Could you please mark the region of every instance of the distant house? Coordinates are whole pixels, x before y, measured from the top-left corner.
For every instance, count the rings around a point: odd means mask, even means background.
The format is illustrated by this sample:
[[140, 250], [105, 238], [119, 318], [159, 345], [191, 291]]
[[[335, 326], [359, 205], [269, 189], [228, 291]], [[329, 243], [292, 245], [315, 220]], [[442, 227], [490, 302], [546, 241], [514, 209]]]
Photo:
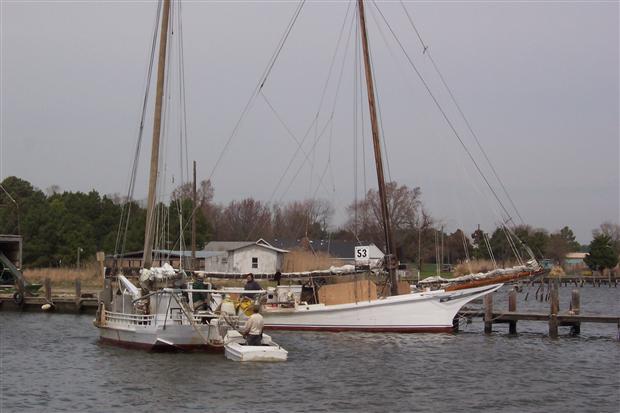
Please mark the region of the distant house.
[[578, 271], [588, 268], [584, 261], [585, 257], [586, 257], [587, 253], [581, 252], [570, 252], [565, 255], [564, 264], [565, 269], [569, 271]]
[[284, 254], [289, 250], [275, 247], [262, 239], [254, 242], [248, 241], [237, 242], [235, 241], [213, 241], [206, 244], [204, 251], [210, 256], [205, 259], [205, 272], [211, 272], [244, 273], [258, 273], [263, 274], [270, 273], [274, 273], [282, 268]]

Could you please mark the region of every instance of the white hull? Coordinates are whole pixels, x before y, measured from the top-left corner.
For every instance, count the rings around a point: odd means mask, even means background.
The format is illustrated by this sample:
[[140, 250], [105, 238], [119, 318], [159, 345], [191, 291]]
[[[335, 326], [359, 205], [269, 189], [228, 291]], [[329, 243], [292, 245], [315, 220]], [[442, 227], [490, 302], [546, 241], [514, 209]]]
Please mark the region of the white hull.
[[331, 305], [318, 304], [308, 305], [299, 304], [294, 308], [266, 308], [262, 313], [265, 320], [265, 328], [285, 330], [349, 331], [388, 332], [450, 332], [453, 327], [453, 320], [460, 308], [468, 302], [499, 289], [502, 284], [496, 284], [487, 286], [447, 292], [443, 290], [407, 294], [380, 299], [347, 304]]
[[263, 334], [262, 346], [249, 346], [244, 344], [245, 340], [237, 331], [230, 331], [226, 337], [225, 352], [225, 357], [230, 360], [244, 362], [272, 362], [287, 361], [288, 352], [272, 341], [270, 336]]
[[138, 348], [148, 350], [223, 351], [223, 338], [221, 334], [221, 327], [216, 322], [212, 324], [190, 323], [185, 316], [175, 320], [166, 319], [164, 315], [140, 315], [110, 312], [100, 309], [101, 313], [95, 323], [100, 332], [100, 338], [102, 342], [130, 348]]

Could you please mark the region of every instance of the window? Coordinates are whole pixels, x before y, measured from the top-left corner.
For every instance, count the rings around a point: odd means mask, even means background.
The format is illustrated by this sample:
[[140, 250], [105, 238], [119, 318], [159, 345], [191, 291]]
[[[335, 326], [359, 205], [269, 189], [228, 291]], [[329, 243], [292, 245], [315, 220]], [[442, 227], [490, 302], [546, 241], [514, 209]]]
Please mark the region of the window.
[[252, 268], [254, 269], [258, 269], [258, 257], [252, 257]]
[[222, 257], [221, 262], [223, 264], [228, 264], [228, 260], [227, 257]]

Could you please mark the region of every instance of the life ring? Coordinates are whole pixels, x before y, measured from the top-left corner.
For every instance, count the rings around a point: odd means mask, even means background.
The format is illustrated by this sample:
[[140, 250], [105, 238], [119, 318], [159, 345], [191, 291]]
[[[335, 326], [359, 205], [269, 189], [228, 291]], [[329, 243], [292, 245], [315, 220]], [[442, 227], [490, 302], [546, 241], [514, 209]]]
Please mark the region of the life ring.
[[13, 299], [16, 304], [20, 306], [22, 305], [24, 301], [24, 297], [22, 293], [18, 291], [19, 292], [15, 292], [13, 296]]

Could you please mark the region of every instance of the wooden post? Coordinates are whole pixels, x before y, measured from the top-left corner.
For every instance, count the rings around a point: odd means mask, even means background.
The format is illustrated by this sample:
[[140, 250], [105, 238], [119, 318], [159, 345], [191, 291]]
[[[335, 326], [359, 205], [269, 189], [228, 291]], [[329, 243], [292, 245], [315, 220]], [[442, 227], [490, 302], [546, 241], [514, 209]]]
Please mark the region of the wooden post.
[[18, 303], [21, 308], [25, 302], [26, 292], [24, 281], [21, 277], [17, 277], [19, 278], [16, 278], [16, 284], [18, 292], [21, 296], [22, 297], [21, 302]]
[[[509, 312], [516, 312], [517, 306], [517, 292], [515, 288], [511, 289], [509, 293], [509, 297], [508, 308]], [[509, 321], [509, 334], [516, 335], [517, 333], [517, 321], [515, 320], [513, 321]]]
[[493, 297], [492, 293], [491, 293], [484, 296], [484, 307], [485, 311], [484, 316], [484, 330], [485, 334], [492, 334], [492, 328], [493, 320], [492, 322], [493, 314]]
[[552, 338], [558, 338], [558, 322], [557, 315], [559, 311], [559, 288], [557, 279], [551, 283], [550, 306], [549, 329], [549, 336]]
[[[580, 291], [577, 289], [573, 289], [571, 296], [571, 310], [573, 314], [578, 315], [580, 314]], [[580, 322], [576, 321], [571, 327], [571, 335], [580, 335]]]
[[76, 278], [75, 283], [75, 298], [76, 312], [80, 313], [82, 305], [81, 296], [81, 280], [78, 278]]
[[46, 277], [44, 281], [45, 296], [46, 302], [51, 304], [52, 302], [52, 298], [51, 281], [49, 277]]
[[104, 282], [104, 289], [100, 293], [99, 300], [103, 302], [105, 310], [111, 311], [112, 293], [111, 280], [109, 279], [105, 279]]

